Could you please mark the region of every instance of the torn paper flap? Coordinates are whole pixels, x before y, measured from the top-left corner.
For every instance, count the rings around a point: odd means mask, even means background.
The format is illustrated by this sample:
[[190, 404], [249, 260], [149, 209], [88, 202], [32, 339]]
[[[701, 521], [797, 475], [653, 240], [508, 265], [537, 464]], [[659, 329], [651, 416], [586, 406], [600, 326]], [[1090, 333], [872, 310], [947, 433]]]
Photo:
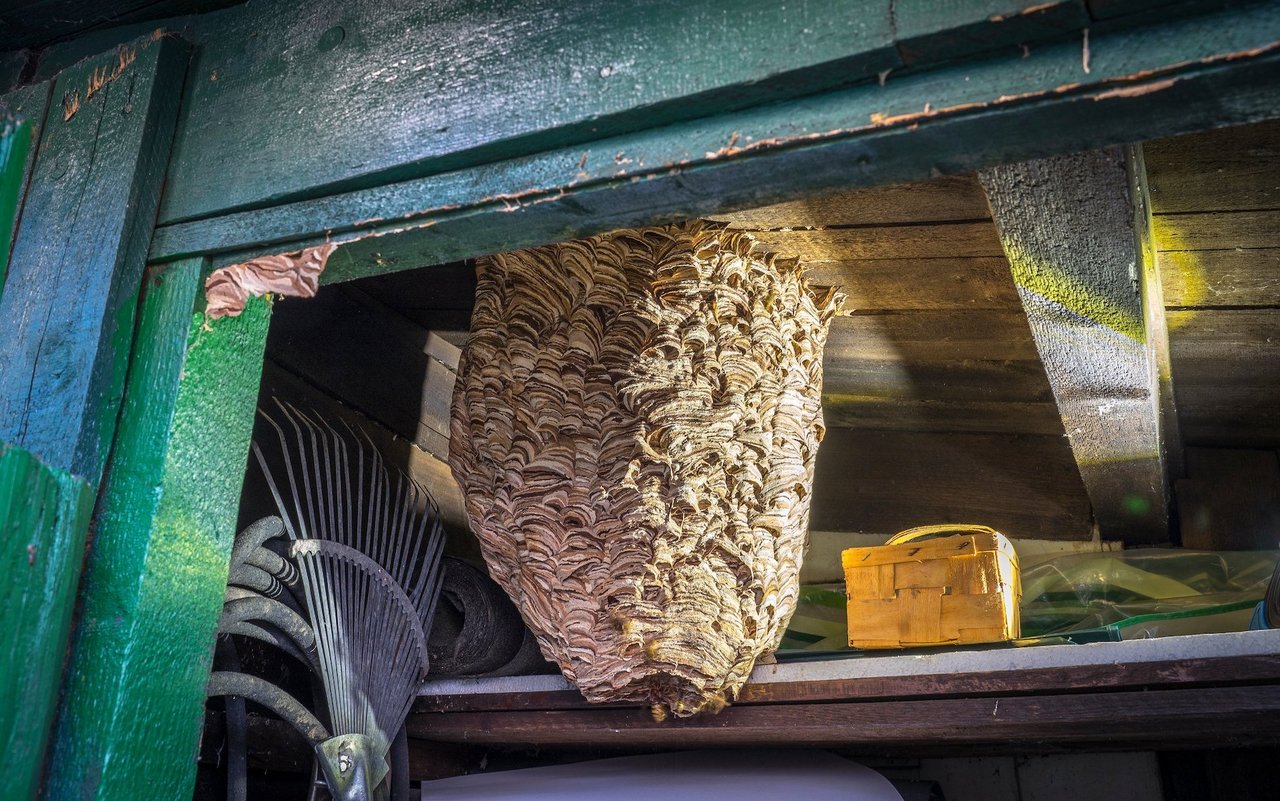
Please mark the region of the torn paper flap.
[[237, 316], [242, 312], [249, 297], [259, 297], [271, 292], [283, 296], [313, 298], [318, 289], [320, 275], [323, 271], [329, 257], [337, 247], [336, 242], [320, 245], [289, 253], [265, 256], [215, 270], [205, 282], [207, 304], [206, 315], [210, 320]]

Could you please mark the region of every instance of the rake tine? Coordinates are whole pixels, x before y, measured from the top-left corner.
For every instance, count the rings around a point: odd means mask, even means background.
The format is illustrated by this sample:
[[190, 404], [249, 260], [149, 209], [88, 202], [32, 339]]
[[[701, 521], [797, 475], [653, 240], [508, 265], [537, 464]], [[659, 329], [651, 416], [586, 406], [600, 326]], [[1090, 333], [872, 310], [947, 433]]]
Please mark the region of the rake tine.
[[287, 508], [281, 500], [274, 479], [266, 462], [255, 442], [255, 452], [258, 456], [260, 465], [267, 479], [277, 503], [291, 539], [297, 539], [300, 535], [306, 538], [308, 534], [302, 515], [292, 463], [289, 458], [285, 433], [280, 425], [269, 415], [264, 412], [259, 411], [263, 418], [276, 430], [285, 459], [285, 466], [296, 515], [297, 531], [291, 516], [287, 512]]
[[[402, 726], [429, 665], [425, 639], [436, 608], [442, 571], [443, 531], [436, 504], [427, 490], [405, 471], [388, 465], [367, 432], [342, 421], [343, 432], [320, 416], [275, 399], [281, 421], [261, 412], [276, 432], [289, 478], [290, 499], [286, 499], [257, 442], [253, 447], [291, 537], [315, 634], [317, 656], [334, 734], [364, 734], [385, 754], [391, 736]], [[317, 546], [301, 546], [307, 540], [317, 540]], [[324, 540], [333, 544], [316, 549]]]

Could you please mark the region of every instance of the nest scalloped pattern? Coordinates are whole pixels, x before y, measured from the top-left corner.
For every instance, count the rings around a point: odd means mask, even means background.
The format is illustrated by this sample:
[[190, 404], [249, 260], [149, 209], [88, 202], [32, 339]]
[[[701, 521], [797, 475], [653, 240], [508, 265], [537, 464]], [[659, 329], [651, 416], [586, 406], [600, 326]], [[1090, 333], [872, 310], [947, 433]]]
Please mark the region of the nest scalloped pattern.
[[754, 251], [750, 237], [702, 222], [630, 230], [480, 259], [476, 304], [453, 398], [450, 462], [491, 573], [516, 603], [547, 656], [593, 701], [641, 701], [679, 716], [721, 707], [736, 696], [758, 657], [775, 650], [796, 604], [816, 452], [824, 431], [821, 408], [821, 361], [828, 325], [841, 300], [835, 290], [807, 286], [797, 262]]

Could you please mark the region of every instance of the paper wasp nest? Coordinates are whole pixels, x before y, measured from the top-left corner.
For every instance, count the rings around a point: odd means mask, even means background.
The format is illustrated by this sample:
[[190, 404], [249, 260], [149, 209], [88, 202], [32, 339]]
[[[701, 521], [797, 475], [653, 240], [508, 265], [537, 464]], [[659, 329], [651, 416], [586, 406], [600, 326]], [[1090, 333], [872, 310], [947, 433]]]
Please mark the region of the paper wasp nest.
[[808, 287], [796, 262], [753, 251], [751, 238], [705, 222], [620, 232], [480, 259], [476, 304], [453, 398], [450, 462], [492, 575], [511, 596], [543, 648], [590, 701], [640, 700], [680, 716], [721, 707], [735, 696], [758, 657], [776, 648], [796, 604], [816, 452], [824, 431], [820, 402], [822, 346], [840, 298], [833, 289]]

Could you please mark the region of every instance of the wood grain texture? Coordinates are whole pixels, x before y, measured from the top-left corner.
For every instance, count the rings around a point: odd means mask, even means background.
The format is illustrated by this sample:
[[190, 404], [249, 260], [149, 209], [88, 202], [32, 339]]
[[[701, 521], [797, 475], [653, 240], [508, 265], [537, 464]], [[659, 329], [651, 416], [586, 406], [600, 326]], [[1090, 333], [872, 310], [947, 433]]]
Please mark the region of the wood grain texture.
[[[22, 446], [55, 465], [98, 482], [112, 435], [120, 400], [138, 290], [185, 72], [186, 46], [175, 39], [146, 39], [123, 51], [88, 61], [60, 76], [54, 88], [57, 107], [43, 133], [11, 259], [12, 266], [0, 308], [0, 438]], [[95, 70], [116, 76], [90, 96]]]
[[1235, 126], [1183, 136], [1156, 140], [1143, 145], [1151, 190], [1152, 212], [1159, 215], [1175, 213], [1280, 209], [1280, 122], [1269, 121], [1245, 126]]
[[1022, 45], [1031, 45], [1076, 34], [1091, 22], [1083, 0], [1051, 0], [1047, 3], [1028, 0], [983, 0], [979, 2], [955, 0], [898, 0], [894, 5], [894, 19], [899, 48], [905, 63], [910, 64]]
[[917, 364], [972, 360], [1007, 361], [1038, 361], [1039, 355], [1025, 315], [1018, 311], [914, 310], [900, 313], [842, 315], [833, 322], [825, 356], [837, 362], [844, 359], [885, 360], [899, 359], [908, 363], [906, 370]]
[[14, 192], [9, 202], [13, 205], [0, 204], [0, 267], [0, 297], [2, 297], [4, 280], [15, 234], [32, 173], [36, 154], [45, 123], [52, 87], [52, 82], [43, 82], [12, 91], [0, 98], [0, 109], [6, 108], [21, 121], [26, 130], [12, 138], [5, 137], [6, 145], [1, 149], [6, 154], [0, 160], [3, 164], [5, 193]]
[[[893, 77], [883, 88], [874, 83], [595, 141], [591, 146], [547, 146], [542, 153], [378, 187], [295, 201], [254, 213], [234, 213], [159, 230], [152, 258], [167, 259], [190, 253], [230, 251], [228, 263], [262, 253], [292, 249], [350, 233], [375, 234], [340, 248], [326, 271], [328, 281], [411, 268], [638, 225], [670, 221], [782, 201], [801, 193], [818, 193], [928, 178], [933, 173], [957, 173], [1006, 161], [1265, 118], [1273, 114], [1275, 8], [1252, 6], [1194, 20], [1179, 20], [1092, 38], [1092, 72], [1082, 76], [1079, 43], [1057, 44], [955, 67]], [[229, 129], [251, 125], [236, 106], [216, 116]], [[269, 191], [276, 176], [248, 176]], [[199, 187], [173, 187], [173, 192], [205, 191]], [[379, 138], [350, 128], [352, 137]]]
[[194, 259], [148, 275], [118, 436], [102, 493], [82, 596], [82, 610], [45, 790], [49, 798], [133, 797], [141, 786], [162, 787], [174, 797], [188, 797], [193, 790], [196, 751], [217, 622], [221, 610], [260, 377], [271, 303], [255, 298], [240, 317], [221, 320], [205, 331], [202, 315], [193, 313], [203, 265]]
[[[1277, 233], [1280, 203], [1280, 124], [1269, 122], [1156, 141], [1146, 145], [1154, 208], [1162, 212], [1155, 217], [1154, 234], [1162, 280], [1166, 285], [1172, 368], [1176, 395], [1188, 442], [1199, 445], [1255, 448], [1280, 446], [1280, 408], [1275, 399], [1280, 386], [1280, 375], [1273, 366], [1279, 353], [1273, 341], [1280, 331], [1280, 237]], [[1213, 488], [1194, 481], [1181, 492], [1200, 513], [1212, 506]], [[1192, 539], [1202, 535], [1203, 524], [1190, 519]]]
[[1280, 246], [1249, 250], [1167, 251], [1157, 254], [1166, 307], [1175, 310], [1252, 307], [1280, 307]]
[[[1006, 695], [1089, 690], [1104, 687], [1114, 690], [1170, 687], [1179, 684], [1215, 684], [1275, 682], [1277, 660], [1270, 656], [1250, 656], [1231, 659], [1185, 659], [1146, 663], [1117, 661], [1113, 664], [946, 674], [913, 675], [746, 685], [735, 706], [861, 701], [883, 699], [964, 697], [975, 698]], [[414, 708], [419, 713], [438, 712], [447, 713], [494, 711], [587, 709], [596, 708], [573, 690], [543, 692], [437, 696], [424, 695]]]
[[0, 538], [5, 552], [0, 563], [0, 608], [4, 609], [0, 633], [0, 746], [16, 759], [6, 780], [6, 796], [15, 799], [35, 799], [55, 715], [83, 557], [83, 550], [93, 505], [93, 490], [85, 481], [44, 465], [26, 452], [0, 443]]
[[0, 105], [0, 293], [2, 293], [4, 280], [7, 270], [13, 231], [16, 224], [17, 211], [24, 193], [27, 155], [31, 145], [31, 126], [27, 121], [11, 112], [7, 107]]
[[1067, 443], [1061, 437], [1017, 435], [865, 431], [831, 428], [819, 451], [810, 524], [814, 529], [879, 533], [894, 532], [918, 525], [949, 522], [985, 524], [1015, 538], [1088, 539], [1093, 532], [1089, 502]]
[[[596, 3], [539, 1], [524, 4], [516, 21], [505, 6], [472, 1], [419, 3], [313, 3], [297, 1], [251, 5], [201, 20], [196, 36], [202, 45], [191, 88], [190, 111], [179, 132], [171, 187], [161, 211], [166, 222], [297, 197], [319, 189], [374, 185], [604, 136], [641, 125], [648, 126], [814, 92], [865, 78], [900, 63], [892, 47], [888, 0], [843, 0], [837, 5], [802, 0], [786, 7], [750, 0], [727, 16], [714, 5], [650, 0], [602, 15]], [[324, 159], [296, 158], [299, 140]], [[418, 98], [410, 115], [395, 98]], [[252, 127], [225, 124], [236, 117], [256, 120]], [[242, 179], [230, 187], [222, 179], [230, 170]], [[320, 108], [339, 113], [348, 124], [339, 124]], [[751, 54], [749, 58], [723, 58], [725, 52]]]
[[1162, 441], [1165, 428], [1160, 414], [1158, 373], [1147, 343], [1161, 333], [1148, 331], [1139, 290], [1142, 258], [1135, 230], [1136, 213], [1123, 149], [1112, 148], [994, 168], [980, 173], [1041, 356], [1102, 536], [1137, 542], [1162, 542], [1168, 539], [1168, 497], [1170, 482]]
[[[1154, 397], [1159, 445], [1167, 483], [1184, 475], [1184, 445], [1173, 383], [1171, 349], [1164, 287], [1154, 235], [1150, 191], [1144, 150], [1141, 145], [1131, 145], [1124, 148], [1135, 243], [1135, 261], [1131, 272], [1136, 276], [1150, 386]], [[1176, 516], [1171, 514], [1170, 538], [1177, 541]]]
[[456, 374], [458, 351], [445, 343], [432, 343], [429, 332], [357, 289], [339, 286], [326, 288], [312, 301], [282, 303], [267, 346], [272, 358], [284, 368], [314, 384], [325, 387], [332, 395], [438, 458], [447, 460], [451, 400]]
[[1054, 403], [967, 401], [904, 398], [893, 400], [882, 397], [864, 397], [823, 393], [824, 423], [830, 428], [978, 433], [1031, 434], [1063, 436], [1063, 423]]
[[784, 257], [797, 257], [807, 262], [837, 261], [851, 259], [915, 259], [934, 258], [999, 257], [1004, 255], [994, 226], [989, 222], [959, 222], [928, 225], [893, 225], [845, 228], [829, 228], [751, 232], [761, 247]]
[[1189, 377], [1176, 388], [1185, 440], [1188, 444], [1208, 447], [1267, 448], [1280, 448], [1280, 410], [1275, 403], [1280, 380], [1271, 369], [1265, 372], [1271, 379], [1253, 379], [1258, 386], [1236, 386], [1223, 383], [1232, 381], [1233, 376], [1206, 383], [1197, 383]]
[[905, 223], [951, 221], [970, 221], [988, 219], [990, 215], [985, 195], [973, 174], [944, 176], [929, 181], [870, 188], [784, 202], [711, 217], [734, 228], [755, 231], [789, 228], [878, 225], [899, 225]]
[[839, 286], [846, 296], [845, 311], [880, 310], [996, 309], [1020, 312], [1021, 308], [1006, 260], [1002, 257], [971, 258], [881, 259], [810, 262], [808, 276], [813, 284]]
[[909, 366], [896, 359], [880, 360], [834, 359], [824, 364], [824, 394], [895, 400], [935, 399], [949, 401], [1053, 403], [1053, 395], [1042, 365], [1037, 361], [999, 361], [977, 360], [913, 364]]
[[870, 701], [858, 703], [733, 706], [716, 715], [657, 724], [641, 709], [608, 709], [523, 712], [423, 713], [410, 716], [410, 736], [453, 742], [513, 745], [589, 744], [599, 747], [661, 747], [774, 746], [784, 731], [787, 745], [854, 748], [879, 754], [910, 753], [925, 745], [985, 745], [994, 749], [1025, 750], [1029, 742], [1052, 747], [1123, 742], [1132, 746], [1219, 745], [1225, 742], [1272, 743], [1280, 740], [1280, 686], [1270, 684], [1254, 687], [1216, 687], [1127, 692], [1097, 692], [984, 698]]
[[[1274, 658], [1275, 638], [1269, 634], [1233, 633], [1138, 641], [1029, 648], [944, 649], [906, 654], [864, 654], [818, 661], [797, 661], [757, 667], [736, 705], [857, 702], [866, 700], [925, 699], [1091, 691], [1099, 688], [1164, 690], [1190, 685], [1234, 685], [1275, 683], [1280, 677], [1280, 662]], [[426, 682], [415, 708], [421, 712], [465, 712], [602, 708], [589, 703], [561, 677], [529, 676], [504, 679], [445, 679]], [[635, 704], [614, 704], [612, 708], [639, 707]]]
[[[1280, 309], [1259, 308], [1261, 309], [1191, 310], [1170, 311], [1170, 328], [1184, 335], [1174, 342], [1174, 358], [1181, 362], [1228, 359], [1235, 355], [1252, 359], [1259, 357], [1269, 358], [1280, 349]], [[1260, 369], [1267, 365], [1258, 364]]]
[[1191, 212], [1174, 215], [1159, 215], [1152, 219], [1157, 245], [1162, 250], [1222, 250], [1271, 248], [1277, 244], [1275, 232], [1280, 226], [1280, 209], [1261, 209], [1219, 212]]
[[1270, 309], [1170, 311], [1171, 354], [1176, 396], [1188, 444], [1251, 447], [1280, 444], [1280, 405], [1275, 401], [1280, 388], [1280, 310]]
[[1182, 547], [1210, 550], [1268, 550], [1276, 547], [1280, 528], [1280, 462], [1275, 451], [1211, 448], [1192, 448], [1187, 451], [1187, 478], [1177, 481], [1176, 488], [1181, 520]]

